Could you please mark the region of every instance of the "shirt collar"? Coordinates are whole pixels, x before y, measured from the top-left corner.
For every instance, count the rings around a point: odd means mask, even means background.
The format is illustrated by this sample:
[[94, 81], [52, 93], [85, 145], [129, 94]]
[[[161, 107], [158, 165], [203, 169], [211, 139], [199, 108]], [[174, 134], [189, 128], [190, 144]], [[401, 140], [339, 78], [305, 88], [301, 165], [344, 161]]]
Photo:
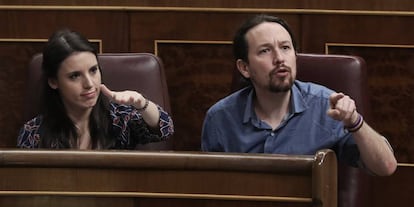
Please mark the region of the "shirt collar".
[[[296, 84], [297, 82], [295, 81], [291, 89], [291, 97], [289, 113], [292, 115], [293, 114], [300, 113], [307, 109], [308, 108], [307, 104], [300, 90]], [[252, 119], [256, 119], [256, 115], [254, 111], [253, 104], [253, 99], [255, 95], [255, 92], [253, 87], [252, 86], [249, 93], [248, 93], [246, 105], [243, 118], [243, 123], [247, 123], [248, 121]]]
[[297, 83], [299, 82], [295, 81], [292, 87], [291, 92], [291, 113], [296, 114], [296, 113], [300, 113], [306, 110], [308, 107], [307, 103], [304, 98], [302, 93], [297, 85]]
[[253, 106], [253, 98], [255, 95], [254, 87], [250, 87], [250, 92], [248, 93], [246, 106], [245, 109], [243, 119], [243, 123], [246, 123], [251, 119], [255, 117], [256, 117]]

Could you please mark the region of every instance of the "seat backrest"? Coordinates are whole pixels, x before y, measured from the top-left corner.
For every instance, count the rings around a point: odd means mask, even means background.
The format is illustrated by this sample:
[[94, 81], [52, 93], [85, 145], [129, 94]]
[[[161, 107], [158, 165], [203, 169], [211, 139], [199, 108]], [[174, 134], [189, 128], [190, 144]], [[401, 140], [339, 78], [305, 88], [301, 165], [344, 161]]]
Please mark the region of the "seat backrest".
[[367, 70], [365, 61], [361, 58], [356, 56], [336, 55], [312, 54], [298, 54], [297, 63], [298, 72], [297, 76], [297, 80], [314, 82], [328, 87], [338, 92], [342, 92], [352, 97], [355, 101], [359, 112], [364, 115], [364, 118], [368, 120], [370, 115], [369, 107], [367, 79]]
[[[367, 74], [367, 70], [365, 61], [361, 57], [342, 55], [308, 54], [302, 53], [297, 54], [297, 79], [303, 81], [314, 82], [328, 87], [338, 92], [342, 92], [352, 97], [355, 101], [359, 112], [363, 115], [365, 120], [370, 120], [370, 112], [368, 95]], [[369, 190], [371, 181], [370, 176], [358, 169], [347, 166], [339, 163], [338, 168], [338, 206], [342, 207], [349, 206], [358, 207], [369, 206], [370, 199]], [[232, 92], [248, 84], [241, 76], [237, 69], [233, 73]]]
[[[298, 80], [314, 82], [328, 87], [338, 92], [342, 92], [348, 95], [354, 99], [357, 105], [358, 112], [364, 115], [365, 120], [370, 120], [370, 110], [368, 97], [367, 70], [365, 61], [361, 58], [356, 56], [336, 55], [310, 54], [299, 54], [297, 60]], [[370, 199], [369, 195], [370, 177], [359, 169], [350, 167], [343, 164], [338, 164], [338, 207], [345, 207], [349, 206], [360, 207], [369, 206]]]
[[[134, 90], [139, 92], [162, 107], [171, 114], [171, 110], [167, 84], [162, 61], [155, 55], [148, 53], [106, 53], [98, 55], [99, 63], [102, 69], [102, 81], [112, 90], [118, 91], [123, 90]], [[29, 120], [38, 114], [39, 110], [41, 87], [41, 74], [42, 54], [37, 54], [32, 59], [29, 64], [27, 89], [26, 93], [26, 97], [24, 105], [24, 113], [23, 117], [25, 121]], [[172, 149], [172, 140], [167, 142], [151, 143], [137, 148], [141, 149], [148, 150]]]

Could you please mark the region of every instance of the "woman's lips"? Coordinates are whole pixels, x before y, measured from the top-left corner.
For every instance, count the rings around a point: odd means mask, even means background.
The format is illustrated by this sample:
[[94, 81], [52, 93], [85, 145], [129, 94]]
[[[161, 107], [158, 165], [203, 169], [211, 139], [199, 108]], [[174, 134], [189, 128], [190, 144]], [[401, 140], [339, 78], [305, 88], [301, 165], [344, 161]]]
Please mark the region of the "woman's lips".
[[89, 98], [94, 98], [96, 95], [96, 91], [90, 91], [92, 92], [88, 92], [81, 94], [82, 97]]

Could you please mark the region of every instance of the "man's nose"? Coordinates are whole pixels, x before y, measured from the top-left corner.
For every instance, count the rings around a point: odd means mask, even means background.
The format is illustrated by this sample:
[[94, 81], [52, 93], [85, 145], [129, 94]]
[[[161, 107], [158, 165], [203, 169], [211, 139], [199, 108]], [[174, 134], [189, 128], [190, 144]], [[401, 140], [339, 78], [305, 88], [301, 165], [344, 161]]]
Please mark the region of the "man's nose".
[[273, 60], [274, 64], [279, 64], [279, 63], [283, 62], [284, 57], [281, 51], [276, 49], [275, 49], [273, 53]]

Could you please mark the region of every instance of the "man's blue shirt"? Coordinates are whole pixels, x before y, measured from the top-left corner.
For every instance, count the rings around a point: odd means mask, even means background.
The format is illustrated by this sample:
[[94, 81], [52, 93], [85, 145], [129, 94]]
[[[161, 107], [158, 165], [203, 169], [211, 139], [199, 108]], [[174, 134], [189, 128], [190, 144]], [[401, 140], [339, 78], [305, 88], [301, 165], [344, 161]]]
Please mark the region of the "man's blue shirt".
[[328, 148], [335, 151], [339, 160], [354, 166], [359, 166], [359, 152], [351, 134], [344, 130], [342, 122], [336, 121], [327, 115], [327, 111], [329, 107], [329, 96], [333, 91], [325, 87], [316, 84], [303, 82], [296, 80], [293, 85], [291, 90], [290, 113], [274, 131], [267, 123], [258, 119], [254, 110], [253, 104], [254, 90], [252, 87], [247, 87], [238, 91], [219, 101], [208, 110], [204, 123], [202, 133], [202, 150], [207, 151], [230, 152], [253, 153], [292, 154], [309, 155], [314, 155], [318, 150]]

